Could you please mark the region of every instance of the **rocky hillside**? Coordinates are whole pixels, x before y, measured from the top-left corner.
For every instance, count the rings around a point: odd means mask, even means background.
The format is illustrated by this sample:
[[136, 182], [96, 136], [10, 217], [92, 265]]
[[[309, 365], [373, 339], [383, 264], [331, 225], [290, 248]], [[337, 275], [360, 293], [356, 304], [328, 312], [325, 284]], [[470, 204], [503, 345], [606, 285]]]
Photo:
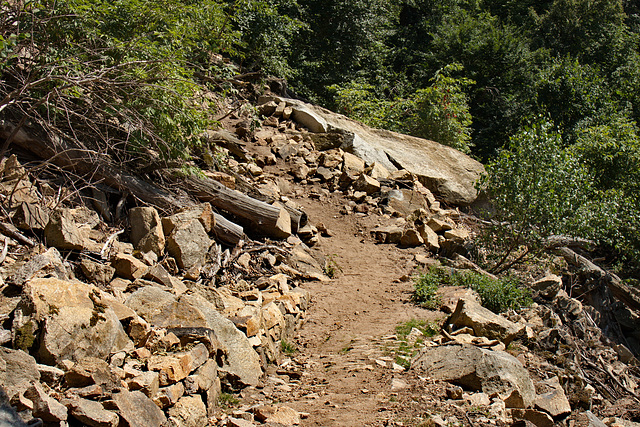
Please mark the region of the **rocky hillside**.
[[[483, 299], [466, 287], [442, 286], [434, 309], [416, 307], [410, 279], [417, 269], [444, 268], [451, 277], [468, 271], [495, 280], [471, 260], [475, 255], [474, 235], [484, 221], [472, 215], [482, 165], [457, 151], [433, 142], [370, 128], [326, 110], [268, 93], [257, 102], [258, 117], [238, 105], [227, 106], [221, 129], [209, 131], [193, 166], [203, 172], [190, 175], [178, 170], [132, 172], [118, 168], [117, 162], [48, 140], [25, 128], [12, 134], [13, 154], [1, 162], [2, 250], [0, 257], [0, 372], [2, 425], [90, 426], [411, 425], [433, 426], [520, 425], [636, 426], [640, 419], [639, 320], [640, 296], [577, 252], [575, 242], [553, 241], [554, 257], [519, 274], [531, 289], [535, 303], [523, 309], [496, 314], [481, 305]], [[2, 139], [12, 132], [11, 124], [2, 123]]]

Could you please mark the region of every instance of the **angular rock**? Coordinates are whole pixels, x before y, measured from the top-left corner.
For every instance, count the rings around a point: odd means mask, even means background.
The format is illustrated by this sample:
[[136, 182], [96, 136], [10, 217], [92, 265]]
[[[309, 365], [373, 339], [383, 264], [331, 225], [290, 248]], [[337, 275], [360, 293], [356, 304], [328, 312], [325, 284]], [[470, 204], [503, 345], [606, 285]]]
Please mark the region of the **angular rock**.
[[182, 380], [206, 361], [209, 356], [209, 352], [205, 345], [201, 343], [190, 350], [185, 352], [174, 353], [165, 356], [161, 355], [153, 355], [147, 362], [147, 366], [149, 370], [155, 371], [159, 371], [159, 381], [161, 386], [172, 384]]
[[324, 274], [324, 269], [317, 260], [310, 255], [305, 245], [298, 245], [292, 249], [288, 259], [288, 264], [310, 278], [322, 281], [327, 281], [331, 280]]
[[138, 207], [130, 210], [129, 217], [131, 228], [130, 238], [135, 248], [144, 253], [152, 251], [158, 256], [162, 256], [164, 251], [165, 243], [165, 237], [160, 217], [156, 209], [152, 207]]
[[44, 229], [49, 221], [49, 210], [38, 204], [22, 203], [14, 215], [13, 220], [17, 227], [22, 229], [38, 231]]
[[552, 300], [556, 297], [558, 293], [562, 288], [562, 278], [556, 275], [549, 275], [532, 283], [531, 285], [532, 289], [536, 291], [544, 298], [548, 300]]
[[127, 381], [128, 386], [130, 391], [140, 390], [148, 397], [152, 398], [158, 393], [160, 384], [159, 383], [159, 372], [147, 371]]
[[187, 223], [179, 225], [173, 229], [167, 240], [167, 249], [170, 255], [174, 258], [181, 269], [190, 269], [190, 268], [204, 265], [206, 255], [212, 242], [205, 230], [200, 221], [193, 220]]
[[195, 395], [191, 396], [182, 396], [175, 405], [168, 410], [169, 420], [169, 425], [173, 427], [199, 427], [207, 425], [208, 423], [206, 406], [199, 395]]
[[345, 172], [351, 176], [356, 176], [364, 174], [365, 168], [365, 161], [358, 157], [350, 153], [344, 153], [343, 158], [343, 162], [342, 171]]
[[430, 218], [427, 224], [431, 229], [437, 233], [452, 230], [453, 226], [445, 221], [444, 221], [437, 218]]
[[0, 384], [4, 389], [10, 400], [19, 394], [23, 393], [29, 388], [31, 384], [40, 380], [40, 374], [35, 359], [24, 351], [18, 350], [12, 350], [4, 347], [0, 347]]
[[400, 247], [415, 247], [424, 244], [424, 240], [422, 238], [420, 234], [415, 228], [409, 228], [404, 230], [403, 234], [400, 240]]
[[223, 370], [243, 384], [250, 385], [256, 385], [262, 373], [258, 355], [249, 342], [245, 334], [238, 330], [232, 322], [225, 318], [219, 313], [214, 305], [197, 295], [183, 295], [178, 298], [169, 293], [153, 287], [146, 287], [138, 290], [129, 297], [126, 304], [153, 326], [169, 328], [176, 327], [200, 327], [212, 329], [227, 352], [227, 358]]
[[33, 257], [25, 264], [7, 279], [7, 282], [16, 286], [22, 286], [28, 281], [34, 278], [39, 277], [54, 276], [63, 280], [70, 278], [70, 272], [67, 268], [60, 254], [56, 248], [52, 247], [45, 252]]
[[37, 352], [39, 359], [42, 363], [53, 365], [64, 359], [77, 360], [90, 356], [104, 359], [110, 354], [133, 347], [127, 336], [115, 312], [101, 300], [101, 291], [95, 286], [77, 282], [70, 282], [52, 278], [33, 279], [26, 284], [23, 290], [22, 299], [16, 310], [13, 326], [16, 331], [30, 322], [42, 324]]
[[64, 403], [70, 411], [71, 416], [85, 425], [91, 427], [118, 427], [120, 419], [118, 415], [114, 412], [105, 409], [101, 403], [94, 401], [81, 398], [66, 399]]
[[119, 276], [131, 280], [135, 280], [141, 278], [146, 275], [149, 269], [149, 266], [131, 255], [119, 253], [112, 258], [112, 265]]
[[266, 419], [265, 423], [272, 423], [287, 426], [299, 425], [301, 420], [298, 412], [286, 406], [280, 406], [275, 408], [275, 412]]
[[380, 191], [381, 186], [380, 182], [373, 178], [363, 173], [354, 183], [354, 188], [357, 190], [362, 191], [369, 195], [373, 194]]
[[179, 279], [173, 276], [160, 264], [156, 264], [150, 268], [145, 276], [146, 280], [152, 280], [170, 289], [173, 289], [173, 292], [177, 295], [184, 293], [187, 289], [186, 285]]
[[384, 202], [389, 207], [398, 212], [403, 216], [407, 217], [417, 210], [422, 209], [427, 210], [428, 206], [426, 200], [423, 195], [415, 191], [406, 189], [402, 189], [398, 190], [390, 190], [384, 197]]
[[367, 168], [367, 174], [372, 178], [378, 180], [382, 179], [383, 180], [389, 179], [391, 175], [388, 169], [382, 165], [376, 162], [374, 162], [371, 167]]
[[470, 234], [467, 230], [461, 228], [457, 228], [457, 229], [446, 230], [444, 233], [444, 237], [449, 240], [451, 240], [457, 243], [462, 243], [469, 238]]
[[515, 420], [525, 420], [530, 422], [536, 427], [551, 427], [555, 426], [554, 420], [547, 413], [532, 409], [515, 409], [511, 411], [512, 418]]
[[151, 398], [159, 407], [164, 408], [173, 405], [183, 396], [185, 392], [185, 388], [182, 382], [179, 382], [166, 387], [164, 387], [159, 389], [158, 393]]
[[97, 213], [86, 208], [82, 208], [72, 209], [64, 208], [53, 211], [45, 228], [45, 237], [48, 245], [60, 249], [81, 250], [87, 246], [87, 242], [90, 230], [100, 222]]
[[39, 364], [37, 366], [38, 371], [40, 374], [41, 381], [51, 386], [59, 384], [62, 380], [64, 376], [64, 371], [58, 368], [52, 366]]
[[89, 282], [98, 286], [105, 287], [110, 283], [116, 273], [116, 269], [109, 265], [100, 263], [84, 258], [79, 263], [83, 273]]
[[546, 412], [556, 419], [562, 417], [569, 415], [571, 412], [571, 406], [557, 377], [552, 377], [551, 379], [539, 382], [537, 388], [540, 394], [536, 398], [534, 402], [534, 407], [539, 410]]
[[170, 235], [176, 227], [190, 222], [196, 218], [202, 225], [206, 233], [211, 233], [215, 225], [215, 216], [209, 203], [201, 203], [201, 204], [188, 208], [168, 217], [162, 218], [162, 225], [165, 236]]
[[461, 328], [467, 326], [472, 328], [476, 336], [484, 336], [491, 339], [497, 339], [503, 342], [507, 347], [518, 334], [523, 332], [525, 325], [514, 323], [499, 315], [498, 315], [483, 307], [477, 302], [467, 299], [460, 299], [455, 310], [448, 322]]
[[438, 236], [434, 230], [428, 226], [422, 225], [417, 226], [417, 230], [422, 238], [427, 248], [432, 251], [436, 251], [440, 248]]
[[85, 357], [78, 362], [72, 365], [65, 373], [65, 384], [70, 387], [83, 387], [95, 384], [99, 386], [104, 390], [111, 390], [119, 387], [120, 383], [119, 379], [112, 371], [111, 367], [104, 360], [92, 357]]
[[527, 371], [517, 359], [505, 352], [488, 350], [468, 345], [455, 345], [426, 347], [412, 360], [411, 369], [437, 380], [447, 381], [475, 390], [480, 390], [490, 395], [497, 393], [507, 406], [513, 408], [526, 408], [532, 405], [535, 398], [535, 389]]
[[33, 403], [32, 413], [34, 417], [40, 418], [46, 422], [58, 423], [62, 421], [66, 421], [68, 417], [68, 411], [66, 407], [48, 395], [39, 383], [35, 382], [24, 393], [25, 397]]
[[310, 132], [317, 133], [326, 133], [328, 128], [327, 121], [313, 109], [303, 104], [292, 105], [292, 113], [291, 117], [298, 123], [308, 128]]
[[395, 244], [400, 243], [404, 230], [400, 227], [394, 226], [388, 226], [386, 227], [376, 227], [371, 233], [374, 237], [377, 242], [382, 243]]
[[113, 400], [119, 411], [120, 417], [132, 427], [156, 427], [164, 425], [168, 421], [160, 408], [154, 404], [152, 400], [139, 391], [128, 392], [126, 389], [112, 395]]

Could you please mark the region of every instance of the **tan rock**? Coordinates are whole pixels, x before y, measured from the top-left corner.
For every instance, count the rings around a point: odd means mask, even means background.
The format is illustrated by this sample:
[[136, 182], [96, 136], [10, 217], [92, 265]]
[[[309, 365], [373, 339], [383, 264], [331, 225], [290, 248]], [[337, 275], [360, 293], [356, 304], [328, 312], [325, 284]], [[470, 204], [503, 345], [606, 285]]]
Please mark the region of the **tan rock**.
[[129, 216], [131, 227], [131, 231], [130, 238], [135, 248], [142, 252], [153, 252], [158, 256], [162, 256], [164, 252], [165, 242], [165, 238], [160, 217], [156, 209], [152, 207], [139, 207], [131, 209]]
[[301, 421], [300, 414], [296, 411], [289, 407], [285, 406], [280, 406], [276, 408], [274, 413], [266, 419], [266, 423], [274, 423], [279, 424], [284, 426], [288, 426], [299, 425]]
[[352, 176], [358, 176], [364, 173], [365, 169], [365, 161], [354, 155], [350, 153], [344, 153], [343, 160], [342, 171]]
[[205, 345], [201, 343], [190, 350], [185, 352], [175, 353], [166, 356], [158, 355], [152, 356], [147, 362], [147, 366], [149, 370], [155, 371], [159, 371], [159, 381], [161, 386], [172, 384], [182, 380], [206, 361], [209, 357], [209, 353]]
[[141, 392], [137, 391], [130, 392], [123, 390], [118, 393], [113, 394], [113, 400], [119, 411], [121, 418], [131, 426], [150, 427], [164, 426], [167, 420], [161, 409], [150, 399]]
[[68, 411], [66, 407], [53, 398], [49, 396], [41, 385], [37, 382], [35, 382], [25, 391], [24, 396], [33, 403], [32, 413], [34, 417], [41, 418], [44, 422], [58, 423], [62, 421], [66, 421], [68, 417]]
[[373, 178], [363, 173], [354, 183], [354, 189], [365, 192], [368, 195], [370, 195], [380, 191], [381, 186], [380, 182]]
[[131, 255], [119, 253], [112, 258], [112, 265], [119, 276], [127, 279], [134, 280], [141, 278], [147, 274], [149, 267], [141, 261]]
[[557, 377], [555, 376], [548, 380], [539, 382], [536, 386], [539, 393], [534, 402], [534, 407], [549, 414], [554, 418], [564, 417], [571, 413], [571, 406]]
[[525, 325], [514, 323], [499, 315], [498, 315], [483, 307], [477, 302], [467, 299], [460, 299], [457, 304], [456, 309], [449, 320], [450, 323], [459, 327], [467, 326], [473, 329], [474, 333], [478, 336], [483, 336], [492, 339], [497, 339], [508, 345], [518, 335], [523, 332]]

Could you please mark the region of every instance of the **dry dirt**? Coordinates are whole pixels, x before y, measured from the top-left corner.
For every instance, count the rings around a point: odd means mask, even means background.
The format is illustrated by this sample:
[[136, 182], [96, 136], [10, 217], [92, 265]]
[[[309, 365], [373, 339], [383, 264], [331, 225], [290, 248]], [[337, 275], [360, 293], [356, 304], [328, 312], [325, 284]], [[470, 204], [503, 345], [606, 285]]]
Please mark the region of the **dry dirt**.
[[[394, 245], [375, 244], [368, 232], [380, 221], [375, 214], [343, 216], [338, 211], [347, 201], [341, 194], [335, 193], [321, 201], [307, 197], [295, 200], [304, 208], [312, 224], [323, 223], [331, 233], [332, 237], [322, 237], [314, 248], [323, 253], [337, 274], [330, 283], [313, 282], [303, 285], [311, 294], [312, 304], [307, 314], [307, 319], [296, 340], [297, 351], [291, 364], [299, 366], [303, 373], [299, 379], [285, 376], [287, 368], [272, 371], [266, 387], [257, 394], [246, 392], [246, 397], [253, 401], [264, 399], [282, 403], [308, 415], [301, 423], [305, 426], [344, 426], [389, 425], [389, 419], [406, 418], [408, 423], [390, 425], [413, 425], [409, 411], [398, 410], [401, 400], [397, 392], [392, 389], [392, 380], [406, 377], [408, 373], [381, 366], [377, 361], [392, 363], [393, 336], [396, 326], [411, 319], [438, 320], [444, 317], [443, 313], [420, 308], [410, 301], [413, 285], [406, 278], [415, 272], [414, 254], [428, 255], [424, 248], [400, 249]], [[285, 384], [277, 384], [282, 378], [286, 379]]]

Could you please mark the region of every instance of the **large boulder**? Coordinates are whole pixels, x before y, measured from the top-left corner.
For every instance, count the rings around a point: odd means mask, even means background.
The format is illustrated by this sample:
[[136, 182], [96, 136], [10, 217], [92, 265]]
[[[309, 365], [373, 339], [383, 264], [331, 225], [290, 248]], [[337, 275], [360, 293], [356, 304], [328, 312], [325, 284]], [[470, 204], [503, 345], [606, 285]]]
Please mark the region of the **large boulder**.
[[491, 339], [497, 339], [503, 342], [507, 346], [518, 335], [523, 332], [525, 325], [514, 323], [503, 317], [494, 313], [483, 307], [476, 301], [468, 299], [460, 299], [454, 312], [448, 322], [459, 327], [468, 327], [472, 328], [476, 336], [484, 336]]
[[65, 281], [53, 278], [33, 279], [25, 285], [21, 301], [17, 307], [13, 325], [15, 331], [24, 330], [26, 325], [31, 324], [32, 332], [36, 332], [36, 325], [40, 325], [40, 331], [37, 352], [40, 362], [51, 365], [55, 365], [62, 360], [79, 360], [86, 357], [106, 358], [109, 354], [132, 348], [132, 344], [125, 332], [116, 314], [103, 298], [102, 292], [95, 286], [77, 282]]
[[437, 194], [447, 202], [458, 205], [467, 205], [473, 203], [478, 195], [475, 184], [484, 172], [484, 166], [470, 157], [450, 147], [431, 141], [384, 130], [374, 129], [336, 113], [297, 100], [275, 97], [269, 99], [265, 97], [262, 101], [274, 100], [278, 103], [285, 102], [302, 112], [293, 116], [294, 120], [300, 121], [313, 132], [326, 132], [326, 129], [343, 135], [341, 148], [361, 158], [368, 164], [379, 163], [390, 171], [404, 169], [414, 174], [430, 190]]
[[224, 317], [217, 311], [215, 306], [199, 295], [183, 295], [178, 298], [171, 294], [154, 287], [144, 287], [133, 293], [127, 300], [125, 304], [134, 310], [141, 317], [153, 326], [168, 328], [187, 328], [191, 327], [212, 329], [215, 333], [217, 338], [228, 354], [224, 366], [220, 369], [230, 375], [232, 380], [244, 385], [256, 385], [262, 373], [259, 356], [249, 342], [245, 334], [238, 330], [232, 322]]
[[461, 345], [457, 344], [435, 347], [425, 347], [414, 359], [411, 364], [411, 368], [417, 372], [433, 379], [451, 382], [475, 390], [480, 390], [489, 395], [497, 393], [505, 403], [507, 407], [520, 408], [526, 408], [532, 405], [536, 397], [535, 389], [527, 371], [517, 359], [506, 352], [489, 350], [469, 345]]

